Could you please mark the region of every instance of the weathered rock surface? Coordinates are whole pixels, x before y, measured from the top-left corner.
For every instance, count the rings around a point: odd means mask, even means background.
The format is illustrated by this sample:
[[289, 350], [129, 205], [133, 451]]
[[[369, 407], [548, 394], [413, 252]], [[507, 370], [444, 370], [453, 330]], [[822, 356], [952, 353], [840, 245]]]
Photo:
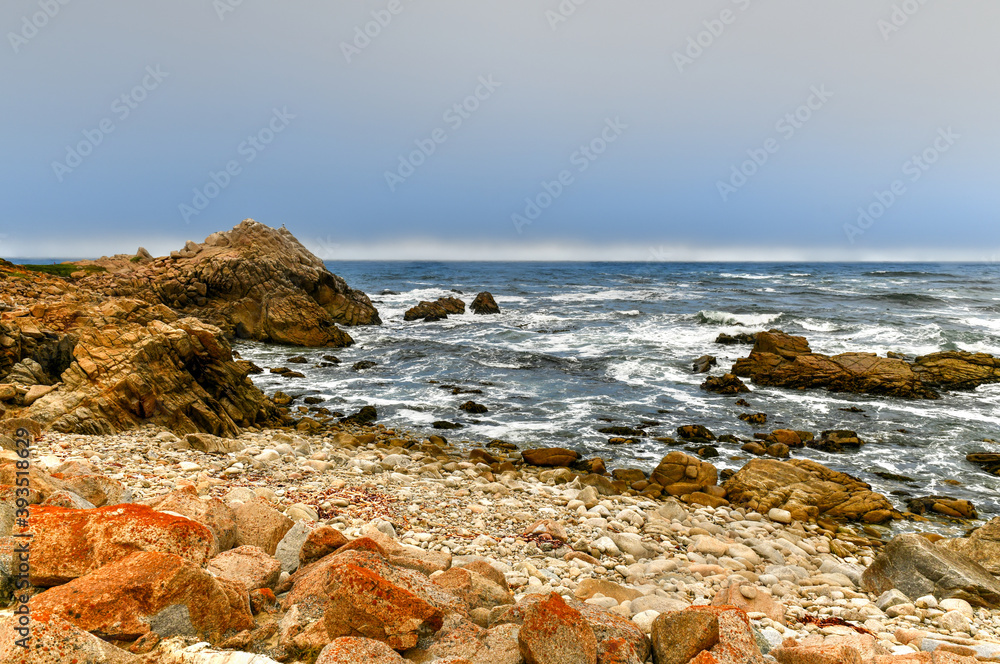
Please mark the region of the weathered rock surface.
[[251, 546], [242, 546], [222, 553], [214, 557], [208, 562], [207, 571], [218, 577], [229, 579], [240, 584], [248, 591], [266, 588], [273, 590], [278, 581], [282, 571], [281, 563], [273, 558], [257, 547]]
[[976, 606], [995, 607], [1000, 606], [1000, 582], [985, 569], [966, 556], [943, 547], [937, 546], [924, 537], [914, 534], [904, 534], [896, 537], [888, 544], [862, 575], [862, 587], [869, 592], [880, 594], [895, 587], [912, 599], [933, 594], [938, 599], [955, 598], [964, 600]]
[[173, 626], [180, 633], [190, 630], [190, 636], [201, 635], [213, 641], [230, 631], [248, 629], [254, 625], [246, 591], [237, 583], [224, 579], [218, 579], [180, 556], [147, 551], [134, 553], [85, 576], [35, 596], [30, 602], [32, 614], [42, 620], [58, 616], [85, 630], [107, 638], [129, 640], [142, 636], [152, 628], [162, 636], [171, 636], [169, 626]]
[[732, 373], [728, 373], [721, 376], [715, 376], [709, 377], [700, 385], [701, 389], [711, 392], [724, 395], [733, 395], [747, 393], [751, 391], [739, 377]]
[[233, 510], [227, 505], [217, 498], [201, 498], [193, 486], [189, 485], [146, 502], [152, 509], [162, 512], [171, 512], [179, 514], [208, 527], [214, 535], [214, 544], [210, 554], [214, 556], [235, 546], [237, 537], [237, 530]]
[[[138, 664], [140, 658], [93, 635], [57, 616], [42, 619], [37, 616], [32, 616], [30, 639], [23, 642], [24, 635], [17, 633], [13, 619], [5, 620], [0, 628], [0, 664], [66, 664], [70, 662], [77, 664]], [[17, 641], [22, 641], [26, 647], [19, 645]]]
[[340, 637], [324, 647], [316, 661], [317, 664], [405, 664], [405, 660], [394, 650], [385, 644], [371, 639], [356, 637]]
[[940, 390], [967, 390], [984, 384], [1000, 382], [1000, 359], [986, 354], [957, 351], [942, 352], [919, 357], [912, 362], [895, 358], [882, 358], [870, 353], [848, 353], [832, 356], [813, 353], [804, 337], [792, 336], [777, 330], [757, 334], [755, 345], [749, 356], [736, 361], [731, 371], [738, 376], [752, 378], [756, 384], [793, 388], [824, 388], [834, 391], [861, 393], [919, 399], [936, 399]]
[[937, 546], [962, 554], [980, 565], [994, 575], [1000, 575], [1000, 517], [995, 517], [982, 526], [974, 530], [969, 537], [943, 540], [937, 543]]
[[501, 314], [500, 308], [494, 299], [493, 295], [489, 292], [481, 292], [476, 297], [471, 304], [471, 308], [474, 314], [482, 315]]
[[30, 581], [34, 585], [46, 587], [62, 584], [85, 575], [138, 551], [149, 551], [177, 555], [201, 568], [207, 563], [214, 538], [208, 527], [184, 517], [158, 512], [141, 505], [118, 505], [91, 510], [82, 510], [60, 507], [34, 506], [30, 508], [28, 532], [32, 532]]
[[443, 297], [433, 302], [422, 301], [415, 306], [405, 312], [404, 317], [405, 321], [423, 320], [425, 322], [431, 322], [446, 319], [449, 314], [464, 314], [466, 307], [464, 302], [458, 298], [450, 297]]
[[874, 523], [884, 523], [898, 514], [886, 497], [872, 491], [869, 485], [844, 473], [831, 470], [814, 461], [802, 459], [783, 461], [768, 459], [753, 459], [723, 485], [731, 502], [765, 514], [775, 508], [786, 510], [798, 521], [822, 516], [837, 517]]
[[576, 451], [563, 448], [535, 448], [533, 449], [527, 449], [522, 451], [522, 457], [526, 463], [536, 466], [549, 467], [565, 467], [569, 466], [580, 458], [580, 454]]
[[292, 520], [274, 508], [266, 499], [259, 497], [239, 505], [232, 511], [236, 527], [236, 545], [241, 546], [248, 545], [258, 547], [269, 555], [274, 555], [279, 543], [294, 524]]
[[518, 637], [521, 654], [527, 664], [597, 664], [597, 640], [592, 629], [583, 619], [579, 611], [567, 605], [558, 594], [553, 593], [543, 600], [531, 605], [525, 613]]

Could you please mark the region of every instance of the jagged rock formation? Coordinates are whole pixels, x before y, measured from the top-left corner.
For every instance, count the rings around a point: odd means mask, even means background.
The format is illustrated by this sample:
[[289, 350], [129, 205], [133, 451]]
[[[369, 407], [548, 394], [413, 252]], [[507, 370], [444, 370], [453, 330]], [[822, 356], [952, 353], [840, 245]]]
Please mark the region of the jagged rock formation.
[[917, 399], [938, 399], [940, 390], [955, 390], [972, 389], [983, 384], [1000, 382], [1000, 358], [986, 354], [957, 351], [941, 352], [919, 357], [912, 362], [895, 358], [883, 358], [871, 353], [847, 353], [831, 356], [813, 353], [804, 337], [788, 335], [778, 330], [757, 333], [754, 347], [748, 358], [738, 359], [731, 372], [739, 377], [751, 377], [756, 384], [792, 388], [824, 388], [834, 391], [872, 394]]
[[183, 315], [195, 317], [219, 327], [230, 337], [314, 347], [351, 345], [354, 340], [336, 324], [349, 326], [381, 324], [378, 313], [365, 293], [350, 288], [343, 279], [333, 274], [285, 228], [274, 229], [248, 218], [229, 231], [211, 234], [201, 245], [189, 241], [183, 250], [172, 252], [169, 257], [150, 259], [140, 253], [131, 259], [114, 258], [97, 261], [109, 273], [94, 274], [80, 281], [80, 286], [114, 296], [128, 296], [166, 305]]

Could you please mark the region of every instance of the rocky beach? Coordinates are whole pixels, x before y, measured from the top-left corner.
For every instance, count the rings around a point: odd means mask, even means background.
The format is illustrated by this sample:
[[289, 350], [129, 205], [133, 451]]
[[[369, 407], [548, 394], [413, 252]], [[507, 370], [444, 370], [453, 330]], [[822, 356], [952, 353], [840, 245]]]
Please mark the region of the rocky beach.
[[[711, 430], [706, 420], [603, 422], [600, 432], [611, 450], [643, 446], [646, 464], [561, 441], [510, 442], [504, 434], [478, 439], [448, 419], [417, 427], [386, 421], [381, 402], [337, 411], [333, 401], [298, 387], [308, 374], [337, 367], [363, 331], [389, 322], [379, 303], [331, 272], [287, 231], [249, 220], [158, 259], [146, 252], [73, 263], [61, 272], [0, 263], [0, 524], [3, 541], [0, 571], [0, 663], [105, 662], [219, 664], [406, 662], [453, 664], [965, 663], [1000, 660], [1000, 517], [991, 519], [974, 500], [937, 489], [894, 495], [826, 461], [872, 447], [870, 428], [812, 428], [750, 407], [763, 389], [795, 393], [838, 393], [917, 404], [975, 398], [975, 389], [1000, 382], [1000, 359], [987, 353], [948, 348], [920, 354], [815, 353], [806, 337], [759, 324], [739, 335], [719, 334], [714, 347], [739, 353], [730, 368], [714, 356], [688, 357], [691, 381], [716, 404], [739, 413], [737, 434]], [[409, 302], [398, 319], [426, 336], [458, 317], [503, 318], [504, 293], [481, 290], [466, 304], [460, 292]], [[431, 389], [454, 396], [464, 417], [487, 415], [483, 388], [434, 382]], [[955, 455], [986, 475], [1000, 469], [1000, 455], [985, 450]], [[378, 365], [360, 357], [350, 367], [360, 375]]]

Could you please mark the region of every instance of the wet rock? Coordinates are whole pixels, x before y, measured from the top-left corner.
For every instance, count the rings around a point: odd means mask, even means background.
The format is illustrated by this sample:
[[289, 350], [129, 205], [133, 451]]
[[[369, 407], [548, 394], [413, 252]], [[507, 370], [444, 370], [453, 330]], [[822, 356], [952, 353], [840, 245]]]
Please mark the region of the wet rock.
[[432, 322], [445, 319], [451, 314], [465, 314], [465, 304], [459, 299], [452, 297], [442, 297], [434, 302], [422, 301], [416, 306], [406, 311], [404, 315], [404, 320], [409, 321], [422, 320], [425, 322]]
[[446, 421], [436, 421], [432, 423], [433, 429], [444, 430], [453, 430], [457, 429], [464, 428], [463, 424]]
[[141, 505], [120, 505], [88, 510], [82, 510], [57, 507], [30, 507], [29, 529], [34, 535], [32, 542], [30, 580], [33, 585], [45, 587], [62, 584], [87, 574], [138, 551], [150, 551], [178, 555], [201, 568], [208, 560], [214, 537], [207, 527], [185, 517], [158, 512]]
[[502, 312], [490, 292], [481, 292], [476, 296], [471, 305], [471, 308], [474, 314], [484, 315], [499, 314]]
[[[183, 612], [181, 623], [189, 623], [195, 634], [205, 636], [214, 642], [227, 631], [248, 629], [254, 624], [246, 591], [236, 583], [223, 579], [218, 579], [180, 556], [147, 551], [134, 553], [85, 576], [36, 596], [30, 602], [32, 613], [42, 619], [55, 615], [71, 622], [82, 629], [113, 639], [132, 640], [148, 632], [164, 611]], [[172, 636], [160, 624], [155, 631], [165, 637]]]
[[580, 458], [580, 454], [576, 451], [563, 448], [534, 448], [522, 450], [522, 457], [526, 463], [534, 466], [547, 467], [568, 467]]
[[973, 504], [967, 500], [957, 499], [946, 496], [929, 496], [909, 499], [906, 502], [908, 510], [915, 514], [922, 515], [929, 513], [934, 513], [959, 519], [975, 519], [979, 517]]
[[733, 366], [733, 374], [752, 378], [756, 384], [792, 388], [824, 388], [834, 391], [861, 393], [919, 399], [936, 399], [940, 390], [963, 390], [989, 383], [1000, 382], [1000, 359], [986, 354], [952, 351], [919, 357], [911, 362], [902, 359], [882, 358], [870, 353], [847, 353], [831, 356], [813, 353], [804, 337], [791, 336], [777, 330], [759, 333], [749, 357], [738, 360]]
[[856, 432], [847, 430], [828, 430], [822, 432], [821, 437], [813, 440], [805, 441], [806, 446], [815, 449], [831, 453], [841, 453], [847, 451], [858, 451], [865, 443]]
[[378, 363], [371, 361], [361, 361], [354, 363], [351, 367], [352, 371], [358, 372], [370, 369], [378, 366]]
[[767, 421], [767, 415], [764, 413], [756, 413], [752, 414], [748, 413], [742, 413], [737, 417], [741, 420], [754, 426], [763, 426]]
[[684, 425], [677, 428], [678, 436], [684, 440], [707, 441], [712, 441], [716, 440], [716, 436], [711, 431], [705, 427], [700, 425]]
[[473, 401], [467, 401], [459, 406], [460, 410], [473, 414], [483, 414], [489, 412], [487, 407], [481, 404], [476, 403]]
[[727, 373], [720, 377], [716, 376], [709, 377], [700, 385], [701, 389], [711, 392], [724, 395], [733, 395], [747, 393], [751, 391], [739, 377], [732, 373]]
[[803, 521], [821, 516], [838, 517], [874, 523], [889, 521], [897, 513], [885, 497], [872, 491], [869, 485], [844, 473], [836, 472], [811, 460], [795, 459], [786, 462], [768, 459], [753, 459], [723, 485], [731, 503], [765, 513], [774, 507], [789, 511], [794, 519]]
[[894, 588], [913, 598], [931, 594], [939, 599], [952, 598], [962, 599], [974, 605], [994, 608], [1000, 605], [1000, 582], [976, 562], [957, 552], [933, 544], [927, 539], [917, 534], [904, 534], [896, 537], [887, 545], [862, 575], [862, 588], [877, 595]]
[[340, 421], [346, 423], [367, 424], [374, 423], [378, 418], [377, 409], [373, 406], [364, 406], [356, 413], [341, 419]]
[[752, 345], [756, 342], [757, 333], [738, 333], [735, 335], [731, 335], [724, 333], [720, 333], [714, 343], [724, 345]]
[[698, 358], [693, 361], [692, 370], [695, 373], [707, 373], [713, 367], [717, 365], [717, 358], [709, 355], [705, 355]]

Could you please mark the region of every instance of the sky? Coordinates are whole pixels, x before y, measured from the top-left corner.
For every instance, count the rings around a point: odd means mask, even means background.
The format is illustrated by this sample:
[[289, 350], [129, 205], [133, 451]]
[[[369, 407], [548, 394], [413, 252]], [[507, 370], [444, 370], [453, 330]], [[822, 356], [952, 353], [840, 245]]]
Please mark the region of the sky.
[[820, 2], [793, 0], [303, 0], [277, 3], [260, 0], [6, 0], [0, 7], [0, 188], [0, 257], [93, 257], [145, 247], [159, 255], [250, 218], [287, 229], [325, 259], [836, 260], [1000, 260], [1000, 91], [997, 86], [999, 4], [992, 0], [843, 0]]

